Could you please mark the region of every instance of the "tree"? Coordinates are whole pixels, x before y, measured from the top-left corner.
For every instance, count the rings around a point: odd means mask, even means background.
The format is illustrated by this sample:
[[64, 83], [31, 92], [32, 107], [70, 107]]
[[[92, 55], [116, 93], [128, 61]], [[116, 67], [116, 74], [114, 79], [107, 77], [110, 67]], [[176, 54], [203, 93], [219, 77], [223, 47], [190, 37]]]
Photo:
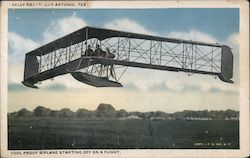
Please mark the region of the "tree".
[[31, 117], [32, 116], [32, 112], [31, 112], [28, 110], [24, 108], [23, 108], [17, 112], [17, 116], [22, 117]]
[[58, 110], [51, 110], [50, 115], [52, 117], [59, 117], [60, 113], [60, 111]]
[[155, 113], [155, 117], [164, 117], [164, 112], [160, 111], [156, 111]]
[[86, 109], [78, 109], [76, 112], [76, 117], [89, 118], [95, 117], [93, 115], [93, 112]]
[[126, 111], [123, 109], [119, 110], [116, 114], [116, 117], [120, 118], [125, 117], [127, 117], [128, 114], [127, 111]]
[[72, 111], [68, 108], [64, 108], [60, 110], [60, 112], [59, 116], [62, 117], [74, 117], [74, 112]]
[[101, 103], [98, 107], [96, 111], [96, 116], [99, 117], [107, 117], [109, 118], [114, 117], [115, 113], [115, 110], [113, 106], [109, 104], [105, 104]]
[[41, 107], [43, 106], [39, 106], [34, 109], [35, 116], [40, 117], [49, 117], [50, 115], [51, 110], [49, 108]]
[[13, 113], [8, 113], [8, 118], [13, 118], [18, 117], [18, 113], [16, 112], [11, 112]]
[[238, 118], [239, 117], [237, 112], [233, 110], [229, 109], [225, 111], [225, 114], [227, 118]]

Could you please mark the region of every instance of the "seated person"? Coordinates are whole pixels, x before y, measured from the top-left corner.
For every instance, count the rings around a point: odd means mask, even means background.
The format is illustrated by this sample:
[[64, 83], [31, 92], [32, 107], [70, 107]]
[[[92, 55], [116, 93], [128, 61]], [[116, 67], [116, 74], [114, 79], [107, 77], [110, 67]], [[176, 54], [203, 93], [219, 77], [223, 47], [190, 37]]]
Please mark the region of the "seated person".
[[97, 43], [96, 47], [95, 52], [94, 50], [93, 56], [99, 56], [99, 55], [101, 51], [100, 47]]
[[102, 50], [98, 44], [96, 46], [95, 52], [94, 50], [93, 56], [104, 57], [105, 57], [106, 52]]
[[110, 52], [109, 48], [106, 48], [105, 57], [108, 58], [113, 58], [111, 59], [115, 58], [115, 55], [114, 54]]
[[85, 52], [85, 56], [91, 56], [93, 54], [93, 50], [92, 50], [90, 45], [89, 44]]

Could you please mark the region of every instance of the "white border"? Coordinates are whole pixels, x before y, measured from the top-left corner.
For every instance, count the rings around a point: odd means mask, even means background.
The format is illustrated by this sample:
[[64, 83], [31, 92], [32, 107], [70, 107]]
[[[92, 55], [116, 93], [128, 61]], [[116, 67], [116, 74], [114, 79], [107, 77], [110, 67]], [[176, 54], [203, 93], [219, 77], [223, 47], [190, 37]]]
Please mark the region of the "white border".
[[[237, 1], [223, 1], [171, 1], [167, 2], [163, 1], [104, 1], [81, 2], [77, 1], [69, 2], [77, 4], [80, 3], [85, 4], [85, 6], [65, 7], [49, 7], [52, 8], [75, 8], [79, 9], [100, 8], [240, 8], [240, 80], [240, 150], [226, 149], [215, 149], [209, 150], [210, 149], [201, 150], [187, 149], [183, 150], [179, 149], [153, 150], [119, 150], [119, 154], [111, 154], [107, 155], [103, 154], [91, 154], [83, 155], [85, 154], [77, 155], [78, 154], [62, 155], [66, 157], [141, 157], [145, 158], [150, 157], [245, 157], [249, 156], [249, 35], [249, 13], [248, 2], [243, 0]], [[34, 1], [18, 2], [19, 3], [41, 4], [31, 7], [13, 7], [13, 4], [17, 2], [9, 2], [5, 1], [1, 3], [1, 54], [0, 58], [1, 64], [0, 70], [1, 74], [1, 80], [0, 84], [1, 90], [1, 157], [63, 157], [59, 154], [55, 155], [56, 154], [30, 155], [11, 155], [10, 151], [7, 150], [7, 55], [8, 49], [7, 45], [8, 11], [9, 8], [46, 8], [45, 3], [51, 3], [51, 1]], [[95, 151], [93, 150], [78, 150], [81, 151]], [[63, 3], [68, 3], [65, 1], [60, 1]], [[60, 3], [57, 0], [56, 3]], [[62, 151], [61, 149], [56, 151]]]

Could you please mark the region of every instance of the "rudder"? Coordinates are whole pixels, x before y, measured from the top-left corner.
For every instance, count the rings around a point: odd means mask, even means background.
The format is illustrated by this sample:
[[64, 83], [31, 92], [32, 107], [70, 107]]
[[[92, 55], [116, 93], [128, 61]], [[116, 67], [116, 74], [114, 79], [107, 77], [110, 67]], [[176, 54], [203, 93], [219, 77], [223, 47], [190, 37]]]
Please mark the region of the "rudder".
[[233, 76], [233, 55], [230, 47], [229, 47], [225, 45], [224, 45], [220, 48], [222, 48], [221, 65], [221, 74], [220, 72], [219, 77], [222, 81], [230, 83], [234, 83], [231, 79]]

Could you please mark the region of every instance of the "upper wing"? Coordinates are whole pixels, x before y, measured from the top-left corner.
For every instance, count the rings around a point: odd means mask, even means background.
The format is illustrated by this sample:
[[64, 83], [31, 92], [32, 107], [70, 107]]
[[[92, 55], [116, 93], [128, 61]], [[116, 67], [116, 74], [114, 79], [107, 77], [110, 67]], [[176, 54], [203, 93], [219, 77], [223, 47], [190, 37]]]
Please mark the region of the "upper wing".
[[176, 43], [183, 43], [200, 45], [217, 47], [221, 47], [221, 45], [217, 44], [208, 43], [202, 42], [185, 40], [173, 38], [168, 38], [162, 37], [143, 34], [133, 33], [129, 32], [119, 31], [101, 28], [89, 27], [88, 26], [74, 32], [60, 38], [52, 42], [38, 48], [28, 53], [30, 55], [42, 56], [56, 50], [70, 46], [86, 40], [87, 39], [96, 38], [100, 40], [103, 40], [107, 38], [116, 37], [123, 37], [141, 39], [159, 41], [169, 42]]

